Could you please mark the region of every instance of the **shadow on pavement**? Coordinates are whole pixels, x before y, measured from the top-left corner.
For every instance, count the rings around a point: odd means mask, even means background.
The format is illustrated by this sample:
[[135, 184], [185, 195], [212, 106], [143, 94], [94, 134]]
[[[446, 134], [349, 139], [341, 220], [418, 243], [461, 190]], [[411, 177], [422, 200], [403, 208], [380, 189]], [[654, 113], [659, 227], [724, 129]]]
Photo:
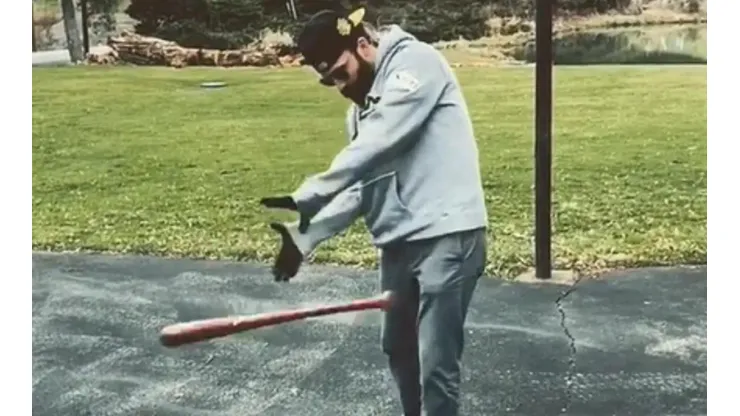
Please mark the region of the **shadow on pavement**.
[[[298, 278], [286, 284], [273, 283], [266, 267], [239, 263], [36, 253], [33, 257], [33, 413], [40, 416], [93, 415], [263, 415], [267, 416], [392, 415], [401, 414], [378, 342], [380, 312], [353, 313], [290, 323], [172, 350], [158, 345], [157, 333], [162, 326], [178, 321], [235, 314], [246, 314], [342, 301], [377, 294], [374, 273], [314, 266], [305, 268]], [[706, 268], [624, 272], [598, 281], [583, 281], [556, 303], [565, 288], [552, 285], [530, 285], [485, 279], [476, 295], [470, 313], [464, 362], [463, 411], [465, 415], [517, 414], [521, 415], [706, 414]]]

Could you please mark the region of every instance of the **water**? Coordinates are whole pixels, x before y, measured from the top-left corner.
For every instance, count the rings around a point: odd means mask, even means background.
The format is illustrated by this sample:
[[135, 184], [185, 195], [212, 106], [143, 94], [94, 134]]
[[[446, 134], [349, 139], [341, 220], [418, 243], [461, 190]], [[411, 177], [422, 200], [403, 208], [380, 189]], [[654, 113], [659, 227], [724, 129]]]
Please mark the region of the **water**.
[[[555, 64], [564, 65], [623, 64], [707, 64], [707, 25], [697, 25], [663, 26], [579, 31], [555, 37], [554, 42]], [[535, 62], [535, 42], [531, 41], [514, 52], [514, 58], [527, 62]]]

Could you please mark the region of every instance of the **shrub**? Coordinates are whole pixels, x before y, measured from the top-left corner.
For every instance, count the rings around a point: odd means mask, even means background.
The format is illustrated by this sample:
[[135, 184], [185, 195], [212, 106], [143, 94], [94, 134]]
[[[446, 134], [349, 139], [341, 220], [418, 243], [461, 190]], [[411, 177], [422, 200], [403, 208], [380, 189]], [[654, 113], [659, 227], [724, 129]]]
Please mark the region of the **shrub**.
[[[257, 40], [261, 31], [265, 29], [294, 35], [297, 27], [318, 10], [340, 6], [347, 8], [365, 6], [367, 10], [367, 20], [377, 25], [396, 23], [426, 42], [460, 39], [476, 39], [486, 35], [488, 30], [487, 21], [494, 16], [508, 16], [531, 17], [534, 12], [535, 0], [366, 0], [295, 0], [299, 18], [296, 22], [287, 12], [284, 0], [132, 0], [125, 13], [140, 22], [135, 28], [137, 33], [167, 39], [188, 47], [227, 49], [238, 48]], [[630, 5], [633, 0], [557, 0], [556, 11], [560, 14], [602, 13], [609, 10], [622, 9]]]
[[[226, 49], [239, 48], [256, 40], [263, 29], [294, 34], [299, 24], [304, 22], [310, 15], [321, 9], [336, 7], [340, 3], [328, 0], [296, 1], [300, 20], [294, 21], [288, 14], [283, 1], [277, 0], [132, 0], [125, 13], [139, 21], [135, 28], [136, 32], [148, 36], [154, 36], [173, 41], [187, 47]], [[482, 2], [474, 0], [421, 0], [413, 1], [391, 0], [372, 1], [343, 3], [344, 7], [366, 6], [368, 10], [368, 19], [377, 24], [397, 23], [423, 40], [430, 42], [460, 38], [474, 39], [485, 35], [487, 16]]]
[[486, 35], [488, 30], [487, 21], [489, 17], [486, 2], [474, 0], [421, 0], [414, 1], [392, 0], [379, 0], [359, 3], [365, 5], [368, 10], [368, 20], [378, 25], [397, 24], [416, 36], [421, 40], [428, 42], [451, 40], [462, 38], [472, 40]]

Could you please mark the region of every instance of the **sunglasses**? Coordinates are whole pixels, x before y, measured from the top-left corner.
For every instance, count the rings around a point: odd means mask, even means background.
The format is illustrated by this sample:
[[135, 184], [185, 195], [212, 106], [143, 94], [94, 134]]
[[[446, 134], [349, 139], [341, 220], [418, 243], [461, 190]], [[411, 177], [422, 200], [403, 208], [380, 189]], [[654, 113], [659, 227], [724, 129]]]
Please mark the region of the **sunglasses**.
[[344, 64], [331, 69], [330, 71], [323, 75], [321, 77], [319, 82], [323, 85], [328, 86], [334, 86], [338, 83], [344, 83], [348, 81], [350, 76]]

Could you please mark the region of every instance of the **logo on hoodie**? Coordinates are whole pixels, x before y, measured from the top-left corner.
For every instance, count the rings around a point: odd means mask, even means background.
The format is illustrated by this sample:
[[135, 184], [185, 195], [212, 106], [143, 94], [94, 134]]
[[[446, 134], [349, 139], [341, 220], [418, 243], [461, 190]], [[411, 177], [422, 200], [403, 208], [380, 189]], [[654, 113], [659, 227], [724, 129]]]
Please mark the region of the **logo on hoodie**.
[[403, 92], [410, 93], [415, 91], [420, 87], [420, 83], [416, 77], [408, 71], [404, 70], [394, 73], [389, 81], [387, 81], [387, 85], [390, 89]]
[[380, 101], [381, 97], [371, 95], [367, 94], [364, 107], [359, 111], [358, 118], [360, 122], [368, 116], [368, 115], [372, 113], [374, 109], [374, 105]]

